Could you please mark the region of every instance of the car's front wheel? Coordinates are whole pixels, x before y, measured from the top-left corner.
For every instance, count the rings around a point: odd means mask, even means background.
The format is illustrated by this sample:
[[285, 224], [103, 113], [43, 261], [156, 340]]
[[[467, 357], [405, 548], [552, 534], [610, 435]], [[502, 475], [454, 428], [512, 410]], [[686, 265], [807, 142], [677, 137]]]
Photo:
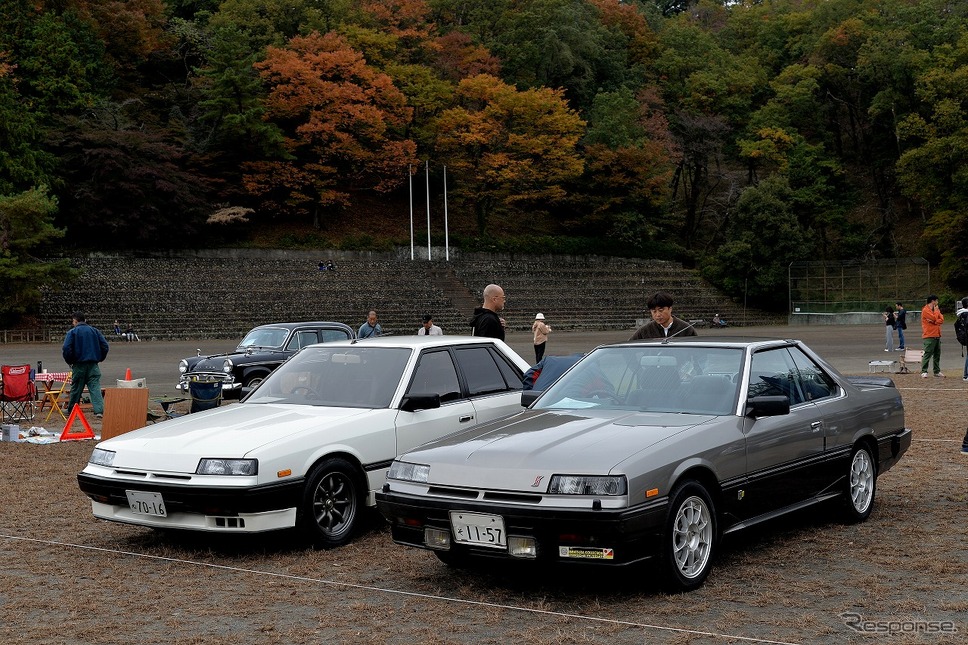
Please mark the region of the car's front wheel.
[[253, 389], [261, 383], [265, 378], [265, 374], [257, 374], [246, 377], [243, 383], [243, 387]]
[[876, 465], [870, 448], [866, 445], [859, 445], [852, 454], [845, 484], [845, 512], [848, 522], [860, 522], [865, 520], [871, 515], [876, 487]]
[[313, 468], [308, 477], [301, 510], [301, 525], [315, 546], [332, 547], [348, 543], [356, 531], [363, 492], [355, 469], [345, 459], [333, 458], [320, 463]]
[[670, 510], [663, 539], [662, 556], [667, 586], [676, 591], [688, 591], [699, 587], [707, 577], [711, 568], [717, 537], [717, 521], [712, 498], [701, 483], [689, 480], [677, 485], [671, 496]]

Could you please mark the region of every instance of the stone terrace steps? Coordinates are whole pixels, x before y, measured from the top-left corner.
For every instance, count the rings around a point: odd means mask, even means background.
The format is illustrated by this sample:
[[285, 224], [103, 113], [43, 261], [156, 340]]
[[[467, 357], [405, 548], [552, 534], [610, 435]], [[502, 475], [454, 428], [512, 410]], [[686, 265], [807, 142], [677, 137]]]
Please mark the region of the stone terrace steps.
[[[540, 310], [558, 330], [633, 329], [636, 319], [644, 318], [646, 297], [658, 289], [669, 290], [677, 300], [676, 313], [684, 318], [709, 320], [717, 312], [734, 324], [742, 323], [743, 309], [717, 292], [693, 272], [669, 262], [573, 257], [513, 257], [467, 254], [450, 262], [397, 259], [394, 255], [330, 253], [338, 270], [318, 272], [319, 252], [213, 251], [174, 256], [142, 257], [95, 256], [71, 258], [71, 264], [85, 271], [82, 278], [64, 289], [45, 291], [40, 312], [43, 323], [48, 330], [66, 330], [69, 313], [80, 308], [101, 331], [110, 332], [115, 319], [132, 324], [142, 339], [202, 338], [207, 337], [238, 338], [254, 325], [277, 321], [336, 320], [358, 327], [369, 309], [376, 309], [386, 333], [414, 334], [424, 313], [431, 313], [446, 333], [468, 333], [471, 310], [480, 304], [483, 288], [492, 281], [502, 285], [509, 296], [505, 317], [511, 330], [529, 330], [535, 314]], [[747, 312], [746, 324], [773, 324], [779, 319], [759, 312]]]

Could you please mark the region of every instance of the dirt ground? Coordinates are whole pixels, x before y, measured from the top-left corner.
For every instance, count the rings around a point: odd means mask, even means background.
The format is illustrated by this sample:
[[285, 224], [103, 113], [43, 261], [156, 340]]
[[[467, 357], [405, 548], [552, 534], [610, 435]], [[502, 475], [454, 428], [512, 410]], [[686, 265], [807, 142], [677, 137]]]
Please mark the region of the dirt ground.
[[[44, 445], [0, 443], [0, 585], [0, 643], [133, 643], [509, 643], [968, 643], [968, 547], [964, 538], [968, 505], [968, 457], [958, 454], [968, 415], [965, 403], [968, 384], [960, 379], [961, 359], [951, 352], [944, 364], [949, 378], [923, 380], [916, 374], [893, 376], [903, 396], [915, 443], [899, 464], [879, 478], [874, 513], [860, 525], [839, 524], [826, 506], [743, 532], [724, 542], [712, 573], [703, 588], [690, 594], [668, 595], [659, 588], [649, 568], [605, 573], [492, 566], [473, 570], [449, 570], [428, 552], [394, 546], [381, 520], [373, 513], [370, 528], [355, 542], [340, 549], [313, 551], [292, 533], [233, 538], [159, 532], [94, 520], [75, 480], [95, 442], [76, 441]], [[761, 331], [758, 335], [802, 336], [845, 373], [866, 373], [866, 359], [877, 359], [876, 336], [860, 341], [856, 330], [773, 334]], [[185, 346], [161, 348], [137, 343], [123, 350], [134, 368], [151, 374], [148, 384], [164, 383]], [[560, 337], [552, 347], [558, 350], [603, 342], [598, 336]], [[3, 346], [1, 360], [26, 349]], [[519, 339], [516, 349], [526, 357], [527, 343]]]

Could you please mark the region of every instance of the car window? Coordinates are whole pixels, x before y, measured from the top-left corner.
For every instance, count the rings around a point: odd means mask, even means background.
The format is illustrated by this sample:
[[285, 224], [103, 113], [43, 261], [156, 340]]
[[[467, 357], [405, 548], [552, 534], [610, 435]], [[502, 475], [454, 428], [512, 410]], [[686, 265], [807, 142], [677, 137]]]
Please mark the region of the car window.
[[519, 390], [523, 388], [523, 372], [514, 365], [500, 352], [492, 348], [489, 351], [494, 359], [504, 379], [509, 390]]
[[278, 348], [282, 346], [288, 335], [288, 330], [283, 328], [267, 327], [263, 328], [257, 328], [250, 331], [239, 344], [239, 348], [256, 347], [263, 347]]
[[801, 387], [806, 400], [814, 401], [838, 394], [838, 387], [835, 380], [828, 374], [821, 369], [819, 365], [796, 347], [791, 347], [790, 353], [798, 369]]
[[470, 396], [477, 396], [490, 393], [508, 391], [515, 389], [520, 389], [520, 378], [516, 387], [511, 387], [506, 381], [494, 358], [486, 347], [469, 347], [456, 349], [457, 359], [468, 386], [468, 392]]
[[345, 329], [324, 329], [320, 331], [321, 337], [321, 342], [335, 342], [350, 339], [350, 335]]
[[451, 356], [447, 350], [426, 351], [421, 355], [408, 392], [410, 394], [439, 394], [442, 402], [445, 402], [462, 398], [461, 389], [456, 369]]
[[319, 342], [317, 330], [298, 330], [290, 340], [286, 348], [288, 350], [295, 351], [309, 345], [314, 344]]
[[689, 343], [676, 346], [626, 346], [599, 348], [589, 354], [551, 385], [534, 405], [535, 409], [576, 409], [587, 408], [713, 415], [735, 414], [738, 392], [737, 375], [741, 370], [743, 353], [741, 349], [698, 346]]
[[799, 373], [787, 347], [756, 352], [752, 357], [749, 381], [749, 397], [765, 395], [776, 396], [788, 396], [792, 405], [804, 402], [805, 398], [802, 394], [799, 383]]
[[364, 408], [384, 408], [389, 406], [401, 379], [412, 351], [404, 348], [356, 347], [328, 347], [323, 345], [302, 350], [267, 377], [265, 382], [246, 400], [245, 404], [281, 403], [303, 405]]

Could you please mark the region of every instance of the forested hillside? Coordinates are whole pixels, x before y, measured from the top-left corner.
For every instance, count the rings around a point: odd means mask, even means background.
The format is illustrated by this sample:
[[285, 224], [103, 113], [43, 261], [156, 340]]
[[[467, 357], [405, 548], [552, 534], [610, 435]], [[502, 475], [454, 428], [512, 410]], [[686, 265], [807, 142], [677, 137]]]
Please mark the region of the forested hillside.
[[794, 260], [926, 256], [950, 288], [968, 288], [968, 162], [968, 3], [961, 0], [764, 0], [760, 1], [584, 0], [0, 0], [0, 267], [7, 314], [27, 311], [39, 285], [66, 278], [67, 266], [36, 264], [49, 250], [146, 249], [270, 243], [355, 247], [392, 244], [408, 233], [409, 195], [418, 224], [425, 222], [428, 184], [435, 231], [443, 232], [445, 180], [448, 222], [458, 244], [481, 249], [581, 250], [686, 261], [731, 295], [744, 293], [764, 305], [786, 301], [786, 267]]

